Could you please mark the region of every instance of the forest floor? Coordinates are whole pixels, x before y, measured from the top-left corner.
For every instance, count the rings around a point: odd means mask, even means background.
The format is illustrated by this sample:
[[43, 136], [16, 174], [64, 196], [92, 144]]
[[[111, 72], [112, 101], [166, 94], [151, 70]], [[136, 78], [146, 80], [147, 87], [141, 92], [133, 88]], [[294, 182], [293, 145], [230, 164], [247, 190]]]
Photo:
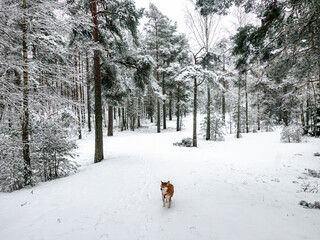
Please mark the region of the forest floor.
[[[280, 143], [280, 132], [243, 134], [243, 138], [239, 139], [234, 138], [234, 134], [226, 136], [226, 140], [222, 142], [206, 142], [199, 135], [199, 148], [191, 148], [173, 146], [173, 142], [179, 142], [183, 137], [192, 137], [192, 121], [188, 117], [182, 132], [174, 132], [175, 121], [168, 122], [169, 128], [160, 134], [155, 133], [155, 127], [141, 129], [134, 132], [115, 132], [115, 136], [104, 138], [104, 150], [105, 160], [98, 164], [93, 164], [94, 146], [94, 135], [85, 133], [85, 138], [79, 142], [79, 156], [76, 160], [82, 165], [78, 172], [68, 177], [45, 183], [41, 183], [34, 187], [10, 193], [0, 193], [0, 240], [93, 240], [97, 239], [128, 240], [144, 239], [149, 240], [284, 240], [320, 240], [319, 218], [320, 209], [308, 209], [299, 205], [300, 199], [313, 203], [320, 200], [319, 179], [307, 175], [307, 169], [320, 170], [320, 157], [314, 157], [314, 153], [319, 151], [320, 139], [306, 138], [303, 143]], [[175, 190], [171, 209], [162, 207], [160, 180], [169, 181], [174, 184]], [[313, 187], [315, 192], [309, 192]]]

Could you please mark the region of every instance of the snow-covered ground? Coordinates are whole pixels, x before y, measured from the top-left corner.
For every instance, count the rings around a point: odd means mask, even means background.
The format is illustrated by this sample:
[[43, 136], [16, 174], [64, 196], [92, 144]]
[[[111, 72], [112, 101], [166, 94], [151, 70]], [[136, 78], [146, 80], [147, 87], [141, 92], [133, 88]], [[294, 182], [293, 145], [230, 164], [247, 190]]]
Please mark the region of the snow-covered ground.
[[[186, 240], [298, 240], [306, 239], [320, 240], [320, 209], [306, 209], [299, 205], [300, 200], [311, 202], [320, 201], [320, 193], [303, 192], [302, 185], [316, 186], [320, 180], [306, 175], [306, 168], [320, 170], [320, 158], [312, 155], [319, 150], [320, 140], [309, 138], [304, 143], [281, 143], [279, 132], [243, 134], [243, 139], [237, 139], [232, 135], [228, 135], [225, 142], [206, 142], [200, 139], [198, 148], [173, 147], [173, 143], [191, 135], [191, 117], [186, 123], [184, 131], [178, 133], [174, 131], [175, 122], [169, 122], [170, 129], [160, 134], [147, 132], [115, 132], [115, 137], [104, 137], [105, 160], [98, 164], [93, 164], [94, 139], [92, 135], [86, 135], [85, 139], [79, 142], [79, 156], [77, 160], [82, 166], [79, 172], [65, 178], [41, 184], [35, 187], [10, 193], [0, 193], [0, 240], [93, 240], [97, 239], [128, 240], [144, 239], [151, 240], [165, 239]], [[160, 180], [169, 180], [176, 186], [171, 209], [162, 207]]]

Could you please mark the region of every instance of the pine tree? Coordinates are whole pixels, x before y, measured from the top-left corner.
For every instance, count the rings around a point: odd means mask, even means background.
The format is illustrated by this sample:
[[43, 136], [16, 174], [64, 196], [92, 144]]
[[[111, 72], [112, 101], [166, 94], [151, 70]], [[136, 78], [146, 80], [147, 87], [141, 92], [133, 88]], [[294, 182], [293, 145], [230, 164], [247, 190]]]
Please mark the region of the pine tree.
[[[146, 14], [148, 21], [145, 26], [146, 36], [145, 43], [149, 51], [151, 52], [150, 55], [154, 57], [156, 64], [156, 68], [155, 77], [159, 85], [162, 89], [161, 93], [157, 93], [161, 98], [157, 97], [157, 132], [160, 133], [161, 115], [160, 110], [161, 112], [160, 102], [163, 101], [163, 128], [166, 129], [166, 99], [165, 68], [168, 67], [174, 58], [172, 51], [174, 49], [173, 45], [175, 41], [174, 33], [176, 32], [176, 25], [172, 25], [170, 20], [160, 12], [154, 4], [150, 3], [149, 10]], [[160, 82], [160, 76], [163, 79]]]
[[27, 5], [27, 0], [23, 0], [24, 17], [23, 24], [23, 59], [24, 63], [23, 68], [23, 109], [22, 132], [23, 151], [24, 165], [24, 171], [25, 185], [31, 185], [31, 178], [32, 174], [31, 169], [30, 150], [29, 141], [29, 86], [28, 63], [28, 24], [29, 18], [28, 20]]
[[[58, 1], [33, 1], [19, 1], [2, 1], [0, 6], [10, 10], [7, 15], [1, 15], [0, 24], [4, 24], [4, 35], [0, 35], [0, 42], [7, 42], [0, 46], [0, 55], [8, 62], [3, 65], [1, 59], [0, 76], [1, 80], [0, 101], [0, 115], [5, 116], [0, 119], [0, 142], [11, 136], [10, 146], [6, 145], [7, 150], [0, 153], [0, 168], [5, 168], [3, 173], [11, 170], [11, 174], [5, 174], [1, 181], [1, 186], [7, 185], [4, 190], [15, 190], [37, 181], [36, 173], [39, 169], [39, 156], [35, 150], [47, 135], [43, 133], [39, 141], [35, 141], [34, 133], [37, 126], [35, 119], [42, 116], [43, 122], [48, 121], [47, 117], [52, 114], [59, 116], [67, 104], [63, 94], [62, 85], [70, 85], [69, 73], [71, 69], [65, 39], [61, 36], [65, 36], [68, 29], [55, 12], [65, 4]], [[5, 105], [1, 104], [1, 100], [7, 101]], [[7, 102], [9, 95], [11, 100]]]

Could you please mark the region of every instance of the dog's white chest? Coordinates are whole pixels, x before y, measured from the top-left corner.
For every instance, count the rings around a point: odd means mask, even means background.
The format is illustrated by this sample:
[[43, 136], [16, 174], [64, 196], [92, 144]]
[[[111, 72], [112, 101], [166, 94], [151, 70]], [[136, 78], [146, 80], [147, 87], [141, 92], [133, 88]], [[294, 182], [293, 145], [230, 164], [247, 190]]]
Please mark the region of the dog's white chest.
[[165, 195], [167, 192], [168, 188], [166, 186], [165, 188], [161, 188], [163, 189], [161, 190], [163, 195]]

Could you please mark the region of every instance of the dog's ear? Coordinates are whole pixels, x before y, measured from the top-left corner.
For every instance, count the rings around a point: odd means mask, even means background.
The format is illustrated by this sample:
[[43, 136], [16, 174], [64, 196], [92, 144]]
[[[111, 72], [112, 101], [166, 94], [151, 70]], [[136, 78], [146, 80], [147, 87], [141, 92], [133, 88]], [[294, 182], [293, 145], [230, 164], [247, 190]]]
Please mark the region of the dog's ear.
[[168, 181], [167, 184], [170, 184], [170, 181]]

